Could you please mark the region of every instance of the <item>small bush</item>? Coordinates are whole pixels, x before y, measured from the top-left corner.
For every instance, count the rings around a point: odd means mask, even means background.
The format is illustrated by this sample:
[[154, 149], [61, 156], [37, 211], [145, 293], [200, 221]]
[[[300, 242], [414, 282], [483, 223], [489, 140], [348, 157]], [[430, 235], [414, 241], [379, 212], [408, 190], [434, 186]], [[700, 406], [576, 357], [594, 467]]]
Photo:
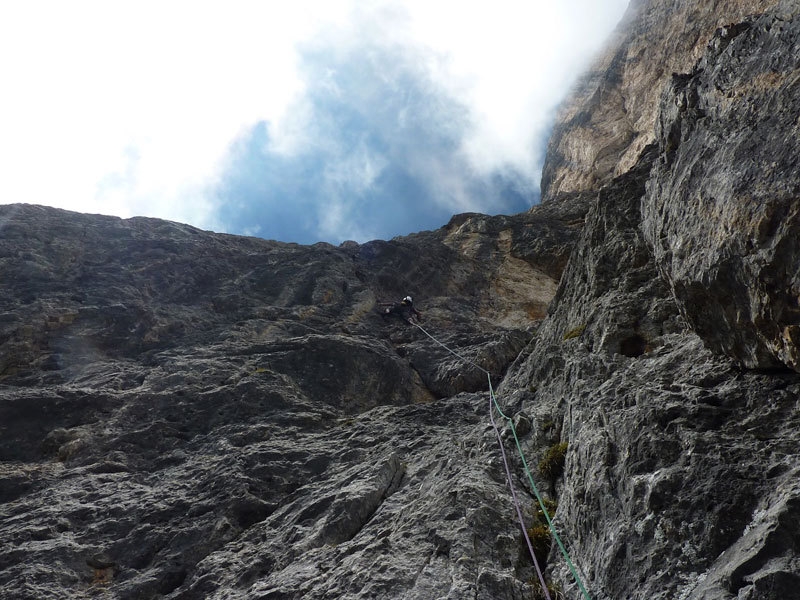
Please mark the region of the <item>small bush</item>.
[[545, 564], [551, 547], [552, 541], [550, 530], [547, 524], [536, 524], [528, 529], [527, 531], [530, 542], [537, 560], [541, 564]]
[[[547, 582], [547, 590], [551, 600], [563, 600], [566, 598], [562, 590], [558, 584]], [[537, 579], [532, 583], [535, 587], [534, 591], [533, 600], [546, 600], [547, 597], [541, 587], [541, 583]]]
[[575, 327], [564, 334], [563, 338], [565, 341], [571, 339], [579, 337], [584, 331], [586, 327], [586, 324]]
[[[555, 513], [558, 507], [557, 502], [547, 498], [543, 498], [543, 503], [548, 515], [551, 519]], [[548, 521], [545, 517], [544, 512], [540, 504], [537, 501], [534, 506], [534, 513], [536, 517], [537, 522], [541, 523], [545, 523]]]
[[544, 456], [538, 465], [540, 473], [549, 481], [554, 482], [563, 472], [565, 461], [565, 457], [568, 447], [568, 442], [562, 442], [549, 447]]

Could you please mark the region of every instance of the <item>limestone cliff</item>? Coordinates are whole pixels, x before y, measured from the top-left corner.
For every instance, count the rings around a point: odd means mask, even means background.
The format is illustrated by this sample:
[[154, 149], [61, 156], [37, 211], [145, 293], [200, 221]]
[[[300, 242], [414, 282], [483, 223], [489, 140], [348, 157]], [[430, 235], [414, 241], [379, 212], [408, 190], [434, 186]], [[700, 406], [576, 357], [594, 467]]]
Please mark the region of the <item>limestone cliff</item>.
[[[798, 154], [799, 7], [796, 2], [734, 3], [680, 3], [646, 2], [634, 4], [613, 61], [604, 72], [603, 61], [586, 81], [598, 90], [616, 90], [607, 106], [594, 94], [580, 120], [561, 122], [550, 144], [547, 202], [583, 202], [589, 207], [584, 227], [531, 353], [508, 374], [501, 390], [513, 395], [533, 384], [536, 390], [522, 405], [532, 418], [534, 432], [555, 421], [571, 448], [558, 489], [558, 519], [569, 532], [597, 598], [765, 599], [800, 598], [800, 491], [797, 462], [800, 385], [798, 374], [800, 182], [794, 165]], [[643, 59], [630, 57], [631, 40], [644, 40], [645, 30], [651, 33], [655, 48], [643, 42], [651, 56], [662, 56], [665, 47], [701, 40], [667, 62], [678, 71], [642, 79], [647, 88], [639, 88], [628, 74]], [[614, 114], [648, 115], [643, 126], [613, 148], [606, 144], [618, 138]], [[585, 145], [586, 159], [567, 160], [559, 148]], [[635, 87], [640, 99], [620, 109], [626, 82]], [[718, 5], [719, 11], [705, 19], [681, 17]], [[563, 564], [555, 567], [564, 583], [570, 579]], [[612, 158], [605, 166], [595, 159], [607, 150]], [[584, 103], [585, 86], [568, 107]], [[689, 40], [677, 40], [682, 29], [693, 29]], [[584, 126], [597, 118], [599, 129]]]
[[[489, 420], [486, 375], [434, 342], [424, 331], [490, 372], [504, 410], [514, 418], [527, 461], [554, 513], [555, 524], [593, 600], [790, 600], [800, 597], [800, 307], [800, 178], [793, 167], [798, 150], [800, 7], [794, 2], [634, 1], [614, 40], [566, 106], [552, 138], [544, 180], [545, 203], [516, 216], [457, 215], [441, 230], [364, 244], [302, 246], [204, 232], [179, 224], [147, 219], [122, 220], [22, 205], [0, 206], [0, 598], [514, 599], [544, 598], [521, 538]], [[583, 598], [559, 552], [540, 544], [553, 598]], [[416, 298], [425, 331], [379, 314], [379, 304], [409, 294]], [[512, 464], [527, 526], [541, 524], [519, 457]], [[563, 470], [540, 459], [566, 443]], [[505, 430], [506, 449], [513, 457], [513, 437]]]
[[602, 54], [587, 74], [582, 77], [571, 96], [560, 109], [548, 147], [542, 181], [542, 196], [545, 201], [585, 192], [595, 191], [632, 167], [645, 146], [655, 141], [655, 125], [659, 115], [660, 92], [675, 73], [689, 73], [699, 59], [718, 28], [741, 22], [749, 15], [758, 14], [777, 4], [776, 0], [632, 0], [623, 19]]
[[426, 327], [457, 352], [481, 363], [498, 380], [527, 344], [545, 312], [577, 233], [574, 214], [546, 209], [513, 218], [459, 215], [445, 228], [383, 243], [302, 246], [203, 232], [184, 225], [148, 219], [123, 220], [23, 205], [0, 206], [0, 357], [0, 540], [0, 596], [11, 598], [77, 598], [105, 594], [121, 598], [217, 598], [464, 597], [480, 589], [485, 597], [524, 594], [530, 569], [521, 553], [496, 453], [487, 429], [486, 375], [462, 363], [419, 330], [380, 313], [380, 302], [417, 295]]

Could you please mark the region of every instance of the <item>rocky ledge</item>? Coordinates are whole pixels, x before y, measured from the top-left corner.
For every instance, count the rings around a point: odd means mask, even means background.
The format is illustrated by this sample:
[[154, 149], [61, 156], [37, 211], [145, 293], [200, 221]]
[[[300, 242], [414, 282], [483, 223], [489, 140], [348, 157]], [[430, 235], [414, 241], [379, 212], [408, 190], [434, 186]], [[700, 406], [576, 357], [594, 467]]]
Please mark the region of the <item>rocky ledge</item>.
[[0, 357], [0, 501], [0, 596], [19, 598], [76, 598], [107, 594], [120, 598], [459, 597], [478, 588], [485, 598], [524, 593], [530, 568], [520, 550], [491, 432], [487, 430], [486, 375], [459, 360], [413, 325], [381, 315], [380, 302], [415, 295], [425, 329], [461, 355], [481, 363], [498, 381], [531, 338], [553, 294], [581, 219], [571, 212], [548, 210], [518, 218], [459, 215], [445, 228], [383, 243], [302, 246], [210, 233], [164, 221], [90, 216], [33, 206], [0, 206]]

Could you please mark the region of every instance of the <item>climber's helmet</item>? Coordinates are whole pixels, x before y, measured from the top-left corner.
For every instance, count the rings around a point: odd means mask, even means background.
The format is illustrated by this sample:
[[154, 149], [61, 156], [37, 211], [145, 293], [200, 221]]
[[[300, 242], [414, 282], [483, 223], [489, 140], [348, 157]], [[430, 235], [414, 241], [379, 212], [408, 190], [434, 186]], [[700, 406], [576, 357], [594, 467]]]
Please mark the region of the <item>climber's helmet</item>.
[[413, 301], [411, 296], [407, 296], [403, 299], [402, 303], [405, 304], [410, 305], [414, 302]]

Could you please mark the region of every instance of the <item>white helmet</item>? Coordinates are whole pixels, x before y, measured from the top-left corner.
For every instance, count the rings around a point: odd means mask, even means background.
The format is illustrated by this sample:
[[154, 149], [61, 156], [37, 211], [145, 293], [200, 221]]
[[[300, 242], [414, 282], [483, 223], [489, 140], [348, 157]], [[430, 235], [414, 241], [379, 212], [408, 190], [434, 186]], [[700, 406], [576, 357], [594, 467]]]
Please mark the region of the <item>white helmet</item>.
[[403, 302], [408, 302], [406, 303], [412, 304], [413, 302], [412, 297], [410, 296], [406, 296], [403, 300]]

